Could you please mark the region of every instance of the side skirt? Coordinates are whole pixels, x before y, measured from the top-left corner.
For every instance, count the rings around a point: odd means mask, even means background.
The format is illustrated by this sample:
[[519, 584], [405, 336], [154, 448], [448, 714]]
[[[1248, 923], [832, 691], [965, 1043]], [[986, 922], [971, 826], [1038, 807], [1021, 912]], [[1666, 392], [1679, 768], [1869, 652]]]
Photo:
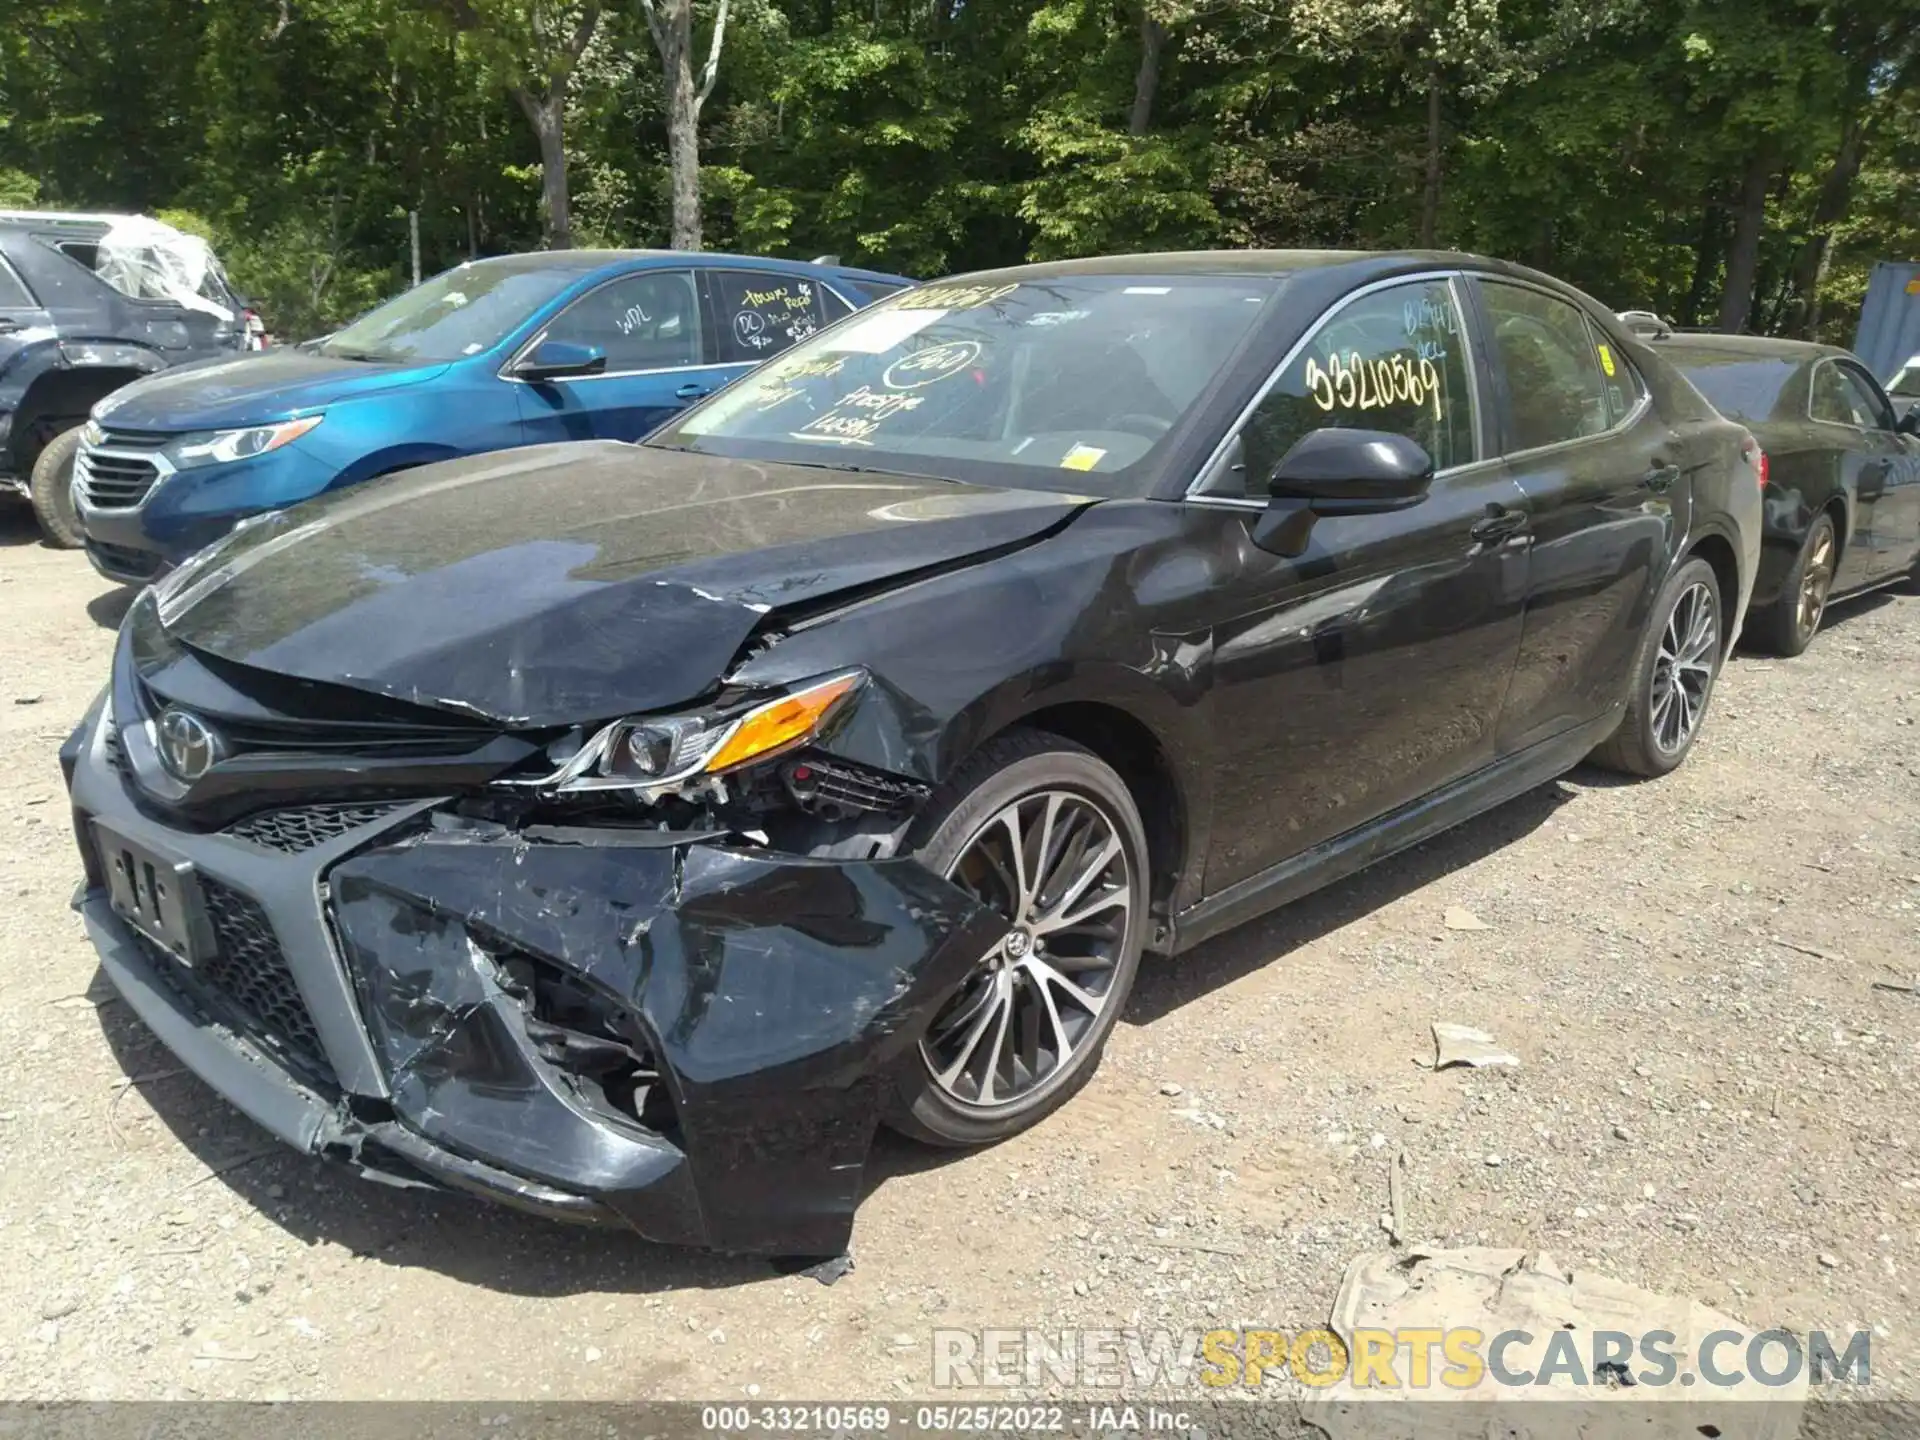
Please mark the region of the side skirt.
[[1623, 707], [1616, 707], [1597, 720], [1538, 743], [1459, 780], [1411, 804], [1250, 877], [1202, 901], [1175, 918], [1168, 954], [1184, 951], [1271, 910], [1287, 904], [1500, 805], [1572, 769], [1618, 727]]
[[1847, 603], [1884, 590], [1902, 585], [1910, 578], [1910, 573], [1905, 572], [1883, 577], [1844, 591], [1830, 591], [1827, 605]]

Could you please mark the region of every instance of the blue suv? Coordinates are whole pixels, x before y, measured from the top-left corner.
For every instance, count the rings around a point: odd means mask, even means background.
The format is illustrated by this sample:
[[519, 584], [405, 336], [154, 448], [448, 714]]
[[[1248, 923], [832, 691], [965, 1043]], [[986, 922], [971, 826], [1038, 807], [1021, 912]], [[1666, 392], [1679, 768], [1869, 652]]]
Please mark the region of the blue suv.
[[679, 410], [827, 324], [914, 282], [836, 265], [680, 252], [557, 251], [471, 261], [423, 283], [321, 341], [177, 368], [130, 383], [93, 406], [74, 466], [72, 496], [89, 557], [97, 571], [116, 582], [145, 583], [255, 513], [283, 508], [321, 492], [436, 460], [523, 445], [577, 439], [639, 440]]

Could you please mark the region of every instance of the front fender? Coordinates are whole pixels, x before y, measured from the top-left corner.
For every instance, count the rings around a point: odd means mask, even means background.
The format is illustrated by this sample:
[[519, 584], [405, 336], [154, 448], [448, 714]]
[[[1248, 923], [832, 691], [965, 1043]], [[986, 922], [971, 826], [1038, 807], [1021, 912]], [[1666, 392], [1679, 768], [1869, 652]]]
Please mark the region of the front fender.
[[1059, 713], [1063, 707], [1100, 707], [1114, 714], [1114, 738], [1130, 750], [1128, 731], [1144, 731], [1164, 763], [1188, 856], [1202, 853], [1211, 815], [1212, 638], [1199, 611], [1179, 602], [1184, 590], [1209, 583], [1176, 532], [1174, 508], [1148, 502], [1103, 516], [1104, 505], [1030, 547], [902, 587], [786, 633], [771, 627], [772, 643], [729, 674], [730, 682], [745, 686], [783, 686], [856, 664], [875, 678], [827, 747], [845, 758], [939, 786], [989, 737], [1038, 716], [1098, 749], [1106, 737], [1099, 709]]
[[156, 351], [130, 342], [110, 340], [63, 340], [58, 347], [60, 369], [115, 369], [133, 371], [143, 376], [169, 368], [167, 360]]
[[459, 458], [470, 452], [450, 445], [420, 442], [409, 442], [381, 448], [362, 455], [342, 465], [326, 488], [330, 490], [372, 479], [392, 472]]

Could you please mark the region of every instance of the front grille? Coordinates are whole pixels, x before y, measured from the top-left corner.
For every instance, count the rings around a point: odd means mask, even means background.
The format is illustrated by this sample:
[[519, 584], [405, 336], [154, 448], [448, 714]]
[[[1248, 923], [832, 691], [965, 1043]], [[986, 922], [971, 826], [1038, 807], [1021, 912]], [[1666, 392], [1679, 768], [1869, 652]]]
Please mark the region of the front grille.
[[257, 813], [228, 826], [224, 834], [289, 854], [299, 854], [393, 813], [399, 806], [389, 803], [372, 804], [323, 804], [285, 808]]
[[[146, 456], [82, 444], [77, 454], [74, 469], [74, 484], [77, 495], [88, 505], [97, 509], [123, 509], [135, 507], [145, 500], [161, 474], [156, 461]], [[108, 436], [109, 444], [118, 437]]]
[[256, 901], [203, 874], [200, 884], [217, 944], [217, 955], [196, 965], [192, 974], [231, 1005], [240, 1026], [281, 1056], [294, 1068], [331, 1086], [335, 1080], [316, 1029], [265, 911]]

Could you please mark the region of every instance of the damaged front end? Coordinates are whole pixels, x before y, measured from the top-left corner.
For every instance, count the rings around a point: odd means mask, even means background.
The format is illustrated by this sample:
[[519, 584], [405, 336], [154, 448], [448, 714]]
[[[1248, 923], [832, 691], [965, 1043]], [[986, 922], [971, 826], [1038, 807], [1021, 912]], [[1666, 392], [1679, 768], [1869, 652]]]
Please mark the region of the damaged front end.
[[[173, 647], [138, 615], [124, 636], [113, 688], [62, 751], [88, 877], [78, 902], [108, 974], [136, 1011], [203, 1078], [279, 1137], [388, 1181], [471, 1191], [561, 1219], [621, 1221], [652, 1240], [781, 1255], [836, 1255], [846, 1246], [874, 1132], [901, 1064], [913, 1064], [928, 1021], [1005, 931], [1005, 921], [897, 849], [927, 782], [874, 761], [905, 750], [908, 716], [882, 686], [853, 670], [779, 692], [721, 693], [701, 709], [560, 732], [407, 725], [392, 712], [361, 752], [345, 758], [246, 715], [245, 676]], [[231, 748], [197, 789], [168, 761], [165, 716], [188, 702]]]
[[912, 1051], [928, 1020], [1005, 926], [913, 861], [823, 862], [653, 834], [549, 829], [536, 841], [500, 827], [434, 816], [436, 823], [345, 859], [330, 875], [332, 921], [385, 1072], [395, 1120], [447, 1149], [594, 1201], [653, 1240], [787, 1254], [832, 1254], [844, 1249], [893, 1065]]

